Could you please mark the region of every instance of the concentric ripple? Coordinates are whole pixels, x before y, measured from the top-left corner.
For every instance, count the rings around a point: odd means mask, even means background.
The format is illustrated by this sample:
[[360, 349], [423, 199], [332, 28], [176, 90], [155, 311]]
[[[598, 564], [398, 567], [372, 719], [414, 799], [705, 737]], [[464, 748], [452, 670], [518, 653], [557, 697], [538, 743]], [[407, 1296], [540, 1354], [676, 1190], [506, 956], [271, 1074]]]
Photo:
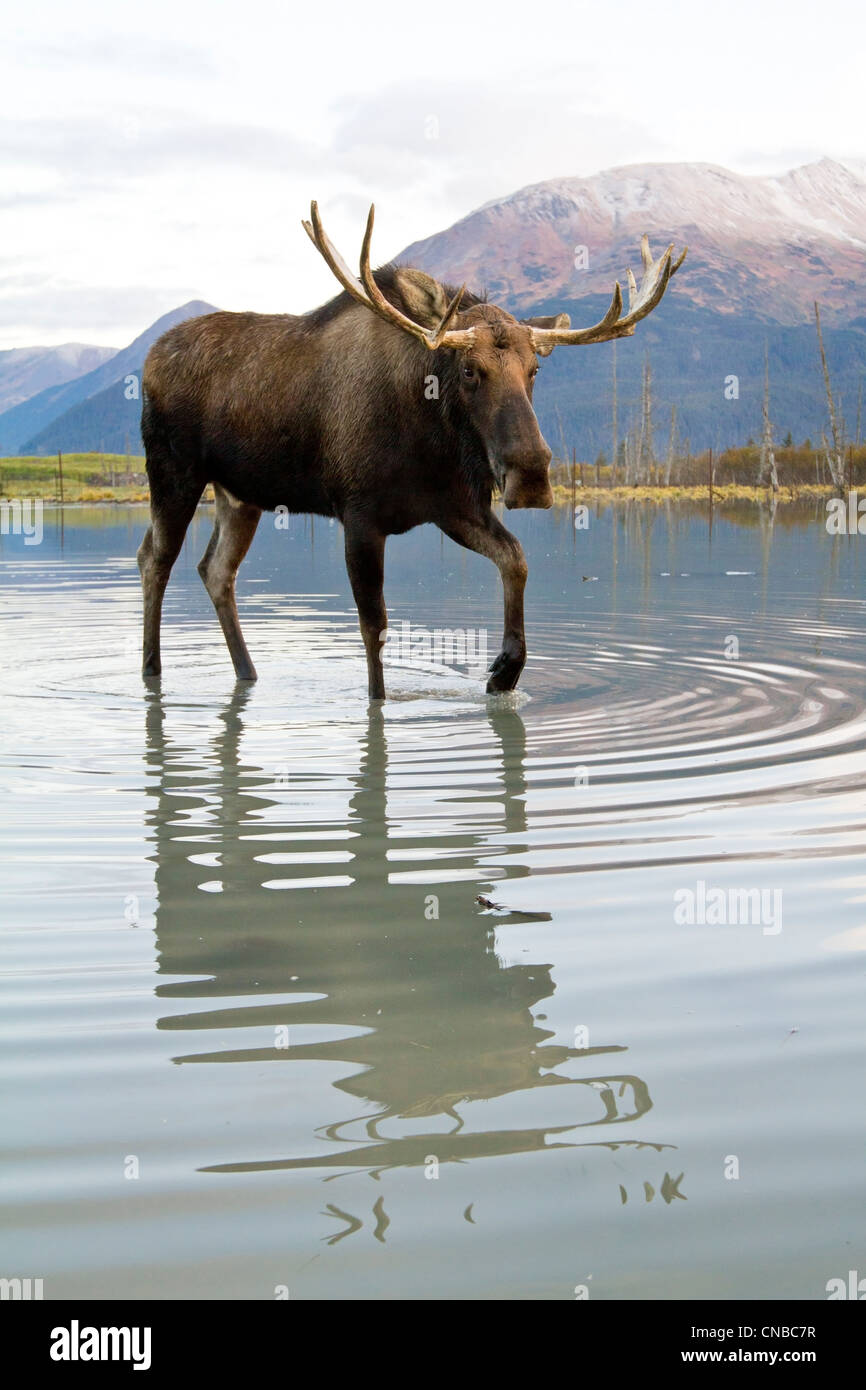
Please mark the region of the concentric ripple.
[[[167, 596], [162, 680], [141, 683], [133, 523], [67, 526], [64, 550], [5, 553], [0, 563], [4, 984], [10, 1103], [3, 1139], [10, 1271], [47, 1279], [50, 1296], [268, 1297], [285, 1284], [295, 1296], [451, 1297], [566, 1297], [592, 1276], [593, 1297], [823, 1297], [825, 1280], [853, 1265], [849, 1211], [863, 1196], [863, 1126], [849, 1099], [862, 1089], [866, 786], [866, 614], [853, 547], [841, 557], [808, 531], [780, 531], [770, 566], [766, 538], [716, 524], [709, 561], [707, 528], [693, 522], [668, 536], [664, 566], [620, 549], [613, 577], [602, 522], [583, 555], [570, 535], [530, 531], [529, 660], [518, 692], [490, 699], [466, 665], [389, 664], [385, 706], [369, 706], [360, 641], [335, 534], [286, 554], [273, 534], [253, 551], [238, 599], [260, 681], [239, 688], [193, 565], [204, 536], [182, 557]], [[477, 562], [424, 536], [396, 545], [387, 589], [393, 622], [482, 634], [493, 658], [500, 628], [499, 597]], [[748, 920], [677, 916], [677, 903], [704, 904], [708, 891], [755, 909]], [[742, 1183], [725, 1180], [729, 1156], [742, 1163]]]

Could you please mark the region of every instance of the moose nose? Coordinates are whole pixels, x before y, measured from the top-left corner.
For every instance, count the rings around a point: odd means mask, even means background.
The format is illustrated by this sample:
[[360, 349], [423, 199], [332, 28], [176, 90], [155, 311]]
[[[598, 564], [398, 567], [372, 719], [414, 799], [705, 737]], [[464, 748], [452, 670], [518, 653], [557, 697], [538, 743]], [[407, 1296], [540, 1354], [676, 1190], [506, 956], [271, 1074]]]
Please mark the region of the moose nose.
[[505, 467], [505, 485], [502, 498], [507, 509], [522, 508], [534, 508], [547, 509], [553, 504], [553, 498], [548, 473], [551, 451], [543, 440], [540, 445], [530, 450], [510, 451], [502, 456]]
[[506, 470], [516, 470], [523, 473], [530, 474], [546, 473], [552, 457], [552, 451], [543, 440], [539, 444], [528, 447], [519, 445], [503, 451], [502, 461]]

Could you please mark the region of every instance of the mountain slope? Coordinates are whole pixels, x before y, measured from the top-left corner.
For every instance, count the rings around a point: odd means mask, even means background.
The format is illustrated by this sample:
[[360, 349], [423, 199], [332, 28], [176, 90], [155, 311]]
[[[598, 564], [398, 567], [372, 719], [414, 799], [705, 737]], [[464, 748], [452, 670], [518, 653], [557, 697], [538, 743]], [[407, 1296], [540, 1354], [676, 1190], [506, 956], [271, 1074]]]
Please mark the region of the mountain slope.
[[62, 384], [94, 370], [116, 354], [117, 348], [72, 343], [54, 347], [41, 346], [0, 350], [0, 412], [8, 410], [47, 388]]
[[141, 406], [140, 389], [141, 365], [126, 375], [135, 379], [128, 384], [122, 379], [71, 407], [31, 439], [22, 444], [21, 453], [25, 455], [42, 455], [55, 453], [59, 450], [70, 453], [129, 453], [139, 455], [144, 452], [140, 431]]
[[[652, 363], [656, 450], [664, 452], [672, 405], [677, 407], [679, 435], [695, 450], [736, 444], [760, 435], [764, 349], [770, 358], [771, 412], [777, 439], [788, 433], [817, 442], [826, 426], [826, 405], [814, 330], [813, 299], [820, 300], [831, 373], [851, 437], [855, 434], [861, 384], [866, 372], [866, 166], [824, 159], [774, 178], [744, 177], [710, 164], [638, 165], [609, 170], [590, 179], [561, 179], [531, 186], [476, 210], [449, 228], [407, 248], [399, 260], [420, 266], [448, 282], [488, 288], [491, 297], [519, 315], [566, 310], [575, 325], [595, 322], [607, 307], [614, 280], [624, 281], [625, 266], [638, 267], [640, 237], [646, 231], [657, 251], [669, 242], [690, 247], [688, 258], [655, 313], [616, 348], [619, 439], [638, 422], [641, 372], [647, 355]], [[167, 315], [116, 357], [80, 380], [50, 389], [0, 416], [0, 454], [23, 448], [46, 453], [58, 449], [138, 451], [140, 400], [124, 397], [123, 377], [139, 372], [148, 346], [171, 323], [210, 309], [196, 302]], [[612, 345], [558, 349], [543, 366], [535, 399], [543, 430], [556, 452], [574, 447], [583, 460], [612, 449]], [[735, 377], [737, 391], [729, 396], [725, 386]]]
[[[55, 438], [64, 439], [63, 431], [58, 435], [51, 433], [49, 427], [73, 407], [117, 383], [121, 383], [120, 397], [123, 401], [122, 379], [129, 374], [139, 374], [148, 349], [157, 338], [175, 324], [189, 318], [213, 311], [213, 306], [201, 301], [191, 301], [161, 317], [125, 348], [87, 374], [64, 384], [52, 386], [0, 415], [0, 457], [23, 452], [49, 452], [56, 448], [70, 449], [82, 447], [76, 443], [54, 442]], [[138, 452], [137, 435], [133, 434], [133, 451]], [[136, 413], [124, 410], [124, 419]], [[125, 431], [125, 424], [121, 429], [121, 436]]]
[[[663, 457], [668, 445], [672, 406], [676, 406], [679, 445], [688, 441], [691, 452], [735, 446], [761, 438], [765, 343], [769, 360], [771, 418], [777, 443], [790, 431], [798, 444], [809, 438], [817, 445], [827, 425], [827, 409], [814, 326], [769, 324], [741, 315], [722, 315], [675, 299], [676, 282], [653, 316], [638, 326], [634, 337], [610, 344], [558, 349], [541, 366], [534, 402], [545, 437], [557, 455], [576, 449], [578, 459], [592, 462], [602, 450], [609, 460], [612, 452], [612, 378], [614, 349], [616, 354], [619, 441], [628, 432], [637, 433], [641, 416], [641, 376], [647, 357], [652, 370], [654, 442], [657, 457]], [[840, 398], [850, 438], [855, 434], [859, 385], [866, 374], [866, 326], [824, 329], [824, 340], [836, 395]], [[598, 321], [607, 305], [604, 296], [576, 302], [556, 301], [576, 321]], [[724, 383], [735, 375], [737, 396], [727, 396]], [[541, 303], [539, 313], [551, 312], [553, 306]]]
[[586, 179], [560, 179], [534, 185], [486, 205], [440, 233], [412, 245], [398, 258], [451, 281], [489, 289], [491, 299], [522, 309], [559, 296], [573, 301], [589, 293], [611, 292], [615, 278], [624, 283], [625, 267], [638, 267], [640, 236], [647, 231], [654, 247], [689, 244], [689, 257], [676, 290], [693, 304], [725, 314], [745, 313], [761, 321], [792, 324], [810, 320], [814, 299], [820, 300], [827, 324], [845, 323], [866, 313], [866, 166], [824, 159], [773, 178], [743, 176], [711, 164], [666, 164], [623, 166]]
[[[625, 286], [625, 267], [640, 268], [639, 240], [646, 231], [655, 250], [688, 244], [689, 255], [655, 313], [616, 346], [619, 438], [639, 421], [642, 367], [648, 355], [652, 366], [656, 451], [665, 452], [672, 405], [677, 407], [679, 436], [694, 450], [738, 444], [760, 436], [765, 344], [769, 361], [772, 418], [778, 440], [788, 433], [818, 442], [826, 423], [826, 406], [815, 333], [813, 300], [820, 300], [830, 369], [851, 436], [855, 433], [858, 395], [866, 368], [866, 166], [824, 159], [775, 178], [744, 177], [710, 164], [629, 165], [585, 179], [559, 179], [529, 187], [485, 205], [448, 228], [407, 248], [396, 260], [421, 267], [446, 282], [487, 288], [490, 299], [517, 314], [568, 312], [575, 327], [596, 322], [607, 308], [615, 279]], [[612, 345], [558, 349], [542, 367], [535, 402], [544, 433], [557, 454], [575, 447], [583, 460], [612, 450]], [[724, 386], [736, 376], [736, 396], [727, 397]]]

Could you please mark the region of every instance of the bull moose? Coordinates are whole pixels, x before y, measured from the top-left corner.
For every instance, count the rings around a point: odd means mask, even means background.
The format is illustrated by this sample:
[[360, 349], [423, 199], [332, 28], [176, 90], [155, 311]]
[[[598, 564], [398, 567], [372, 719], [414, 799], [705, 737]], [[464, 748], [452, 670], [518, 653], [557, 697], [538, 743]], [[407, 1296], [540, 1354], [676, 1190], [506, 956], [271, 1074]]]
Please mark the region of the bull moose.
[[160, 674], [160, 613], [167, 580], [205, 486], [213, 484], [216, 525], [198, 569], [217, 613], [239, 681], [257, 678], [242, 634], [235, 598], [235, 577], [265, 509], [337, 517], [343, 524], [346, 562], [366, 652], [370, 699], [385, 698], [381, 652], [387, 621], [383, 590], [385, 540], [431, 521], [455, 541], [490, 558], [500, 570], [504, 593], [503, 645], [489, 670], [488, 693], [514, 689], [526, 660], [523, 599], [528, 570], [522, 547], [492, 510], [494, 490], [500, 490], [506, 508], [549, 508], [553, 500], [548, 473], [551, 455], [532, 408], [537, 362], [558, 346], [597, 343], [632, 335], [636, 324], [655, 308], [686, 253], [673, 262], [671, 246], [654, 262], [646, 235], [642, 242], [643, 278], [639, 289], [630, 270], [628, 312], [617, 281], [607, 314], [593, 327], [572, 330], [568, 314], [520, 320], [476, 294], [441, 284], [419, 269], [389, 265], [373, 273], [369, 257], [375, 208], [370, 207], [357, 280], [328, 239], [315, 202], [304, 228], [343, 289], [332, 301], [301, 316], [216, 312], [176, 325], [153, 344], [144, 366], [142, 428], [151, 498], [151, 522], [138, 553], [144, 599], [143, 676]]

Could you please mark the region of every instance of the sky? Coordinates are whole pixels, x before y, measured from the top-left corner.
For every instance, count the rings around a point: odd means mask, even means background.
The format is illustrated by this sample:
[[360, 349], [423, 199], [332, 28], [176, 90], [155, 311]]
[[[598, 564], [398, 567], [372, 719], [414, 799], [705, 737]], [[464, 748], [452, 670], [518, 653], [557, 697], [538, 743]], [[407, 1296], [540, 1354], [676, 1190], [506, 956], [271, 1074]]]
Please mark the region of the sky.
[[388, 2], [265, 0], [152, 0], [132, 7], [96, 0], [36, 0], [7, 13], [0, 63], [0, 349], [75, 341], [122, 347], [160, 315], [195, 297], [229, 309], [300, 313], [334, 294], [334, 282], [299, 225], [316, 197], [332, 239], [355, 265], [369, 203], [377, 205], [374, 264], [455, 221], [486, 201], [548, 178], [589, 175], [614, 165], [661, 161], [708, 161], [748, 174], [776, 173], [823, 156], [866, 159], [861, 77], [866, 23], [860, 0], [714, 2], [666, 0], [580, 0]]

